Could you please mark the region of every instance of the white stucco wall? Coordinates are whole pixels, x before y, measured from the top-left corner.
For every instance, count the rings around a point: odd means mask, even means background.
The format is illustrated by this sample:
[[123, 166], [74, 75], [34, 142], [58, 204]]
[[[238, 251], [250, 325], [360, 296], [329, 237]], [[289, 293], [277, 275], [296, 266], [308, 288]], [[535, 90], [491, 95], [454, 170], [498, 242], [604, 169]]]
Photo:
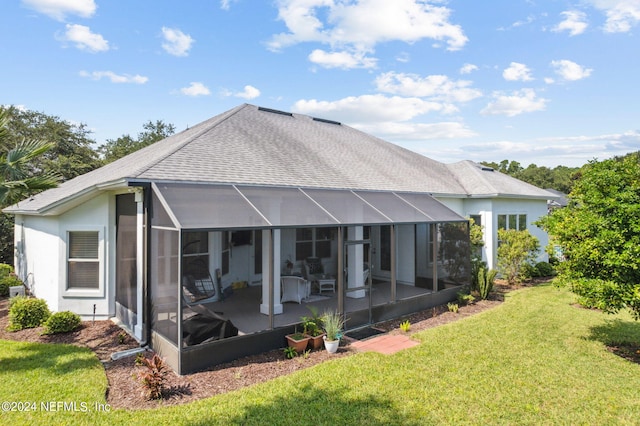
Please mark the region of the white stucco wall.
[[[94, 306], [97, 319], [105, 319], [115, 314], [114, 292], [115, 288], [115, 262], [107, 262], [108, 258], [115, 259], [115, 247], [114, 196], [109, 194], [102, 194], [59, 216], [52, 217], [19, 215], [16, 217], [15, 240], [16, 247], [23, 246], [23, 260], [18, 253], [16, 260], [16, 267], [22, 261], [25, 276], [35, 296], [46, 300], [50, 310], [55, 311], [69, 310], [80, 315], [85, 319], [93, 318]], [[100, 238], [99, 248], [100, 268], [100, 284], [98, 289], [89, 289], [67, 290], [67, 246], [68, 232], [85, 230], [98, 231]]]
[[58, 257], [60, 243], [58, 218], [15, 215], [15, 234], [16, 260], [15, 265], [16, 271], [21, 279], [26, 282], [33, 294], [47, 302], [49, 309], [55, 311], [59, 310], [58, 284], [60, 263]]

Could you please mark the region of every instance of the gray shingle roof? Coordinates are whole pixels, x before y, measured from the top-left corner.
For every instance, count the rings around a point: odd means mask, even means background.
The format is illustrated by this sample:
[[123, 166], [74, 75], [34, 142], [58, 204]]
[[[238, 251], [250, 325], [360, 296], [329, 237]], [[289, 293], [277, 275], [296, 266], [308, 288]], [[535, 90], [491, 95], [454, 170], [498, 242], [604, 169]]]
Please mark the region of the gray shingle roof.
[[506, 197], [529, 198], [547, 199], [555, 197], [545, 190], [482, 165], [471, 161], [467, 160], [447, 165], [450, 171], [456, 176], [468, 195], [476, 197]]
[[63, 183], [57, 188], [46, 191], [4, 210], [13, 213], [56, 213], [55, 207], [65, 203], [78, 202], [103, 187], [135, 181], [172, 181], [248, 184], [318, 188], [399, 191], [461, 196], [470, 194], [503, 193], [539, 196], [530, 185], [490, 178], [482, 179], [483, 175], [473, 175], [473, 167], [465, 162], [449, 166], [339, 123], [329, 122], [298, 114], [281, 114], [252, 105], [244, 104], [221, 114], [98, 169]]

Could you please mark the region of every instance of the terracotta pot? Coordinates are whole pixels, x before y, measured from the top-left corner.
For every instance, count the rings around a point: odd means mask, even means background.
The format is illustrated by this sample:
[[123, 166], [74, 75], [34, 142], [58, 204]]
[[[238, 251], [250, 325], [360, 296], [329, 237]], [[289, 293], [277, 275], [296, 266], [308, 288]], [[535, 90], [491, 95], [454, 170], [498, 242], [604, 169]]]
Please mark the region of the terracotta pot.
[[309, 336], [312, 349], [317, 350], [317, 349], [321, 349], [323, 344], [323, 338], [325, 335], [324, 333], [318, 336]]
[[298, 353], [304, 352], [306, 349], [310, 339], [310, 337], [304, 337], [301, 339], [297, 340], [292, 337], [295, 335], [287, 335], [286, 337], [288, 344], [289, 347], [293, 347]]

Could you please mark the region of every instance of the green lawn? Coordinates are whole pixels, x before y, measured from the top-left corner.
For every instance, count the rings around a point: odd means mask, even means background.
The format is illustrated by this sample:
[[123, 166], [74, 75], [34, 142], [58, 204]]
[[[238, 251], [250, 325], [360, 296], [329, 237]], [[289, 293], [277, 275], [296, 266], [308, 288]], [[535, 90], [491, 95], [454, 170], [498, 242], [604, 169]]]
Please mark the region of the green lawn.
[[[253, 424], [257, 425], [344, 424], [390, 425], [467, 424], [640, 424], [640, 367], [608, 352], [604, 344], [611, 342], [640, 342], [640, 325], [625, 314], [610, 316], [572, 306], [573, 297], [568, 291], [547, 285], [509, 293], [505, 303], [494, 309], [463, 320], [416, 334], [423, 344], [391, 356], [363, 353], [322, 364], [300, 372], [249, 388], [182, 406], [135, 412], [118, 410], [105, 413], [66, 412], [2, 413], [1, 424], [31, 424], [52, 421], [68, 424]], [[0, 342], [0, 394], [2, 400], [69, 400], [104, 403], [105, 380], [98, 363], [84, 351], [75, 348], [7, 342]]]

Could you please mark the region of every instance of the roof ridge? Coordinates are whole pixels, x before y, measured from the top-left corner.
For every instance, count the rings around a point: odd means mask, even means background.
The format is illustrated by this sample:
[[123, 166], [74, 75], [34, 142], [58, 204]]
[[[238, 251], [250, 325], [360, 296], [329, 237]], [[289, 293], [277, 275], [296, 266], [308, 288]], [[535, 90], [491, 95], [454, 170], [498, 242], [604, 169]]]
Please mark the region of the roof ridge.
[[[171, 151], [149, 163], [143, 168], [137, 171], [136, 175], [139, 176], [177, 152], [182, 148], [209, 131], [213, 128], [216, 127], [243, 109], [249, 106], [250, 104], [244, 103], [235, 108], [222, 113], [206, 121], [215, 120], [215, 124], [208, 126], [203, 125], [203, 129], [187, 138], [175, 146]], [[183, 131], [190, 130], [187, 129]]]

